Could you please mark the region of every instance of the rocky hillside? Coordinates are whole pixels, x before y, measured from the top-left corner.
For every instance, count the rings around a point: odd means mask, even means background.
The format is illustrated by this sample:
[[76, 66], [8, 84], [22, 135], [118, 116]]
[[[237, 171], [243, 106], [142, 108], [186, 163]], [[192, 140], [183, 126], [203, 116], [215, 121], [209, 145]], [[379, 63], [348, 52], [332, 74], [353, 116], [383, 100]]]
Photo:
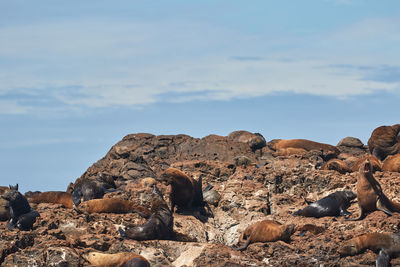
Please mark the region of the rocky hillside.
[[[204, 198], [209, 202], [213, 215], [204, 223], [189, 214], [174, 214], [174, 240], [137, 241], [121, 238], [117, 229], [142, 224], [147, 220], [134, 213], [121, 214], [107, 213], [88, 213], [66, 208], [59, 204], [40, 203], [30, 205], [41, 214], [31, 231], [7, 230], [5, 221], [0, 223], [0, 261], [3, 266], [90, 266], [81, 256], [90, 251], [113, 253], [128, 251], [142, 255], [154, 266], [353, 266], [375, 266], [376, 254], [370, 250], [355, 256], [340, 257], [338, 250], [346, 240], [365, 233], [380, 232], [395, 232], [399, 231], [400, 213], [395, 213], [390, 217], [380, 211], [373, 212], [361, 221], [346, 221], [344, 217], [307, 218], [291, 215], [295, 211], [306, 206], [305, 200], [315, 201], [335, 191], [349, 189], [355, 192], [358, 171], [351, 171], [357, 169], [357, 161], [370, 152], [357, 138], [344, 138], [337, 146], [308, 149], [277, 149], [277, 140], [266, 141], [261, 135], [238, 130], [227, 137], [212, 135], [199, 139], [184, 135], [157, 136], [150, 134], [136, 134], [128, 135], [110, 149], [105, 156], [94, 164], [80, 177], [68, 186], [67, 192], [72, 192], [80, 181], [88, 179], [111, 178], [115, 183], [117, 190], [106, 194], [103, 198], [122, 198], [150, 208], [152, 187], [146, 178], [151, 177], [159, 181], [161, 172], [171, 166], [179, 169], [195, 179], [202, 177], [203, 186], [212, 185], [212, 195], [205, 194]], [[235, 251], [231, 247], [237, 244], [240, 235], [248, 225], [264, 219], [274, 220], [284, 224], [295, 224], [296, 229], [289, 242], [280, 241], [263, 243], [252, 243], [245, 251]], [[389, 198], [400, 202], [400, 173], [377, 170], [374, 175]], [[158, 182], [157, 186], [163, 193], [168, 204], [170, 187]], [[358, 204], [354, 202], [348, 210], [355, 218], [359, 213]], [[327, 164], [333, 158], [344, 164], [344, 169], [335, 164]], [[400, 264], [400, 258], [390, 260], [393, 266]]]

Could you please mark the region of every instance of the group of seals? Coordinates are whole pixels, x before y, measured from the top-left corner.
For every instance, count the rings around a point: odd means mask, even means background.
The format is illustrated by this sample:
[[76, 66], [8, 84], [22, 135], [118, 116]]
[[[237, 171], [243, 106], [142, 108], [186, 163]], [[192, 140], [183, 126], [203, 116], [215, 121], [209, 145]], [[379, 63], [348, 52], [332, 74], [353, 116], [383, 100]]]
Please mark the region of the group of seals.
[[8, 201], [10, 209], [10, 219], [7, 224], [7, 228], [12, 231], [16, 227], [21, 230], [30, 230], [36, 220], [36, 217], [40, 216], [38, 212], [34, 210], [32, 210], [27, 200], [18, 190], [18, 184], [14, 186], [10, 186], [10, 190], [1, 196], [4, 199]]
[[130, 239], [139, 240], [167, 239], [171, 239], [173, 236], [173, 216], [171, 211], [164, 199], [162, 193], [158, 189], [156, 185], [153, 185], [152, 199], [151, 208], [151, 214], [147, 222], [140, 226], [131, 227], [125, 230], [119, 229], [121, 237]]
[[343, 216], [351, 214], [346, 209], [351, 205], [351, 201], [356, 198], [356, 194], [348, 189], [344, 191], [337, 191], [321, 199], [316, 202], [310, 204], [304, 208], [299, 210], [292, 215], [295, 215], [307, 217], [314, 217], [319, 218], [327, 216]]

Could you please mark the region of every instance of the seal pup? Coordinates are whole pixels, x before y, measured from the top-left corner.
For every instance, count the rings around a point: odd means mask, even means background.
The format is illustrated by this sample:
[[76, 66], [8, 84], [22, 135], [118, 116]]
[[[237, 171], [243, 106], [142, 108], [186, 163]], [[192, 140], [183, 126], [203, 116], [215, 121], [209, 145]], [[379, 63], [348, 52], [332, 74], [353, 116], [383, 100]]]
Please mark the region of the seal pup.
[[344, 191], [337, 191], [321, 199], [316, 202], [310, 204], [304, 208], [297, 211], [292, 214], [296, 216], [313, 217], [319, 218], [327, 216], [341, 216], [350, 215], [347, 209], [350, 205], [352, 200], [356, 198], [356, 194], [348, 189]]
[[389, 215], [392, 215], [392, 212], [400, 212], [400, 203], [393, 202], [386, 197], [383, 192], [380, 184], [374, 177], [372, 173], [372, 166], [368, 158], [360, 168], [356, 186], [357, 190], [357, 196], [358, 204], [360, 208], [361, 212], [359, 218], [350, 219], [346, 219], [354, 221], [361, 220], [365, 217], [368, 212], [379, 210], [384, 212]]
[[345, 242], [343, 246], [340, 247], [338, 251], [341, 257], [347, 256], [351, 256], [362, 253], [367, 249], [369, 249], [377, 253], [383, 249], [389, 256], [390, 257], [397, 255], [400, 251], [400, 237], [398, 234], [390, 233], [369, 233], [351, 239]]
[[38, 192], [29, 192], [25, 193], [25, 196], [28, 200], [28, 202], [37, 204], [40, 203], [47, 203], [60, 204], [67, 208], [71, 209], [73, 207], [72, 196], [70, 193], [61, 191], [52, 191], [40, 192], [36, 191]]
[[91, 214], [92, 213], [125, 213], [136, 212], [140, 214], [143, 218], [149, 218], [151, 214], [150, 210], [143, 206], [135, 203], [131, 201], [119, 198], [105, 198], [103, 199], [95, 199], [89, 200], [84, 202], [79, 205], [79, 210], [83, 210], [87, 213]]
[[[293, 224], [287, 225], [283, 225], [276, 221], [268, 220], [264, 220], [255, 223], [247, 227], [241, 235], [237, 244], [238, 247], [231, 247], [235, 250], [241, 251], [246, 249], [249, 244], [257, 242], [268, 242], [281, 240], [284, 241], [289, 241], [291, 236], [295, 231], [295, 225]], [[239, 244], [244, 242], [243, 246], [239, 246]]]
[[171, 239], [173, 235], [173, 217], [172, 213], [164, 199], [162, 194], [158, 189], [156, 185], [153, 185], [152, 199], [151, 208], [151, 215], [147, 222], [142, 225], [129, 228], [124, 231], [121, 229], [118, 230], [122, 238], [125, 238], [137, 240], [169, 239]]
[[150, 267], [149, 261], [143, 257], [141, 255], [129, 252], [122, 252], [110, 254], [106, 253], [96, 252], [90, 252], [81, 256], [92, 265], [96, 266], [109, 267], [135, 266], [136, 267]]
[[14, 186], [9, 186], [11, 190], [1, 196], [1, 197], [9, 202], [10, 212], [10, 219], [7, 223], [7, 227], [11, 232], [16, 227], [21, 230], [30, 230], [36, 220], [36, 217], [40, 216], [38, 212], [34, 210], [32, 210], [25, 196], [22, 195], [18, 190], [18, 183]]

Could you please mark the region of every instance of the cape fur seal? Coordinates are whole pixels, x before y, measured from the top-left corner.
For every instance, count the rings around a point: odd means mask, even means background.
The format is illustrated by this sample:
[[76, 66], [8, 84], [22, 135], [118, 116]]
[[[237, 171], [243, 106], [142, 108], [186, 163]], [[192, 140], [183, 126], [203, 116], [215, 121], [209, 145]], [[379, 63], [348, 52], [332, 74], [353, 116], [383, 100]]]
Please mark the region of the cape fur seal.
[[[10, 212], [9, 205], [8, 201], [0, 197], [0, 221], [8, 221], [10, 218]], [[10, 188], [5, 186], [0, 186], [0, 196], [4, 194], [10, 190]]]
[[156, 185], [153, 185], [152, 199], [151, 208], [151, 214], [147, 222], [142, 225], [129, 228], [124, 231], [120, 228], [119, 230], [121, 237], [126, 238], [137, 240], [169, 239], [171, 239], [173, 235], [173, 217], [172, 213], [164, 199], [161, 193], [158, 189]]
[[[295, 231], [295, 225], [293, 224], [287, 225], [283, 225], [278, 222], [270, 220], [264, 220], [255, 223], [247, 227], [241, 235], [237, 244], [238, 247], [234, 247], [232, 249], [241, 251], [246, 249], [249, 244], [257, 242], [268, 242], [281, 240], [284, 241], [289, 241], [291, 236]], [[243, 246], [239, 246], [239, 244], [244, 242]]]
[[342, 174], [344, 174], [351, 171], [349, 167], [346, 162], [343, 161], [335, 158], [336, 159], [331, 159], [327, 162], [322, 165], [321, 170], [334, 170]]
[[370, 137], [368, 141], [368, 146], [370, 153], [377, 157], [378, 159], [383, 160], [389, 155], [400, 153], [400, 124], [396, 124], [391, 126], [381, 126], [373, 130]]
[[355, 161], [350, 164], [350, 168], [352, 172], [358, 172], [362, 164], [368, 159], [370, 162], [372, 166], [372, 172], [379, 171], [381, 171], [382, 165], [381, 161], [376, 157], [372, 155], [366, 155], [362, 157], [361, 157]]
[[119, 198], [106, 198], [102, 199], [95, 199], [89, 200], [84, 202], [79, 205], [79, 210], [83, 210], [89, 214], [94, 213], [123, 213], [136, 212], [140, 214], [143, 218], [149, 218], [151, 214], [150, 210], [143, 206], [135, 203], [131, 201]]
[[390, 257], [395, 255], [400, 252], [400, 237], [398, 234], [390, 233], [369, 233], [351, 239], [345, 242], [343, 246], [340, 247], [338, 251], [341, 257], [346, 256], [350, 256], [358, 254], [364, 252], [367, 248], [375, 252], [379, 252], [380, 250], [384, 250]]
[[400, 154], [395, 154], [397, 155], [391, 155], [386, 158], [383, 162], [382, 169], [384, 171], [396, 172], [400, 172]]
[[368, 158], [360, 168], [356, 186], [357, 188], [357, 196], [358, 204], [361, 210], [359, 218], [348, 220], [359, 220], [363, 219], [366, 215], [366, 213], [378, 210], [382, 211], [389, 215], [393, 212], [400, 212], [400, 203], [393, 202], [386, 197], [383, 192], [380, 184], [374, 177], [372, 173], [372, 166]]
[[83, 198], [83, 201], [87, 201], [93, 199], [98, 199], [103, 197], [105, 193], [111, 189], [116, 189], [116, 184], [111, 176], [107, 175], [100, 174], [97, 178], [92, 180], [86, 179], [78, 179], [73, 189], [72, 196], [72, 200], [75, 206], [79, 205]]
[[350, 205], [352, 200], [356, 198], [356, 194], [349, 190], [343, 191], [338, 191], [331, 194], [321, 199], [316, 202], [310, 204], [304, 208], [297, 211], [292, 215], [308, 217], [314, 217], [319, 218], [327, 216], [343, 216], [351, 214], [346, 210]]
[[73, 205], [72, 198], [71, 194], [66, 192], [60, 191], [47, 191], [45, 192], [29, 192], [25, 193], [25, 196], [28, 200], [28, 202], [33, 203], [46, 203], [61, 204], [66, 208], [72, 209]]
[[10, 186], [10, 190], [1, 196], [1, 197], [9, 202], [10, 212], [10, 219], [7, 224], [7, 228], [10, 230], [14, 230], [15, 226], [16, 227], [21, 230], [30, 230], [36, 220], [36, 217], [40, 216], [38, 212], [34, 210], [32, 210], [27, 200], [18, 190], [18, 184], [14, 186]]
[[309, 140], [303, 139], [275, 139], [271, 141], [270, 140], [270, 145], [272, 145], [272, 149], [273, 149], [279, 153], [280, 150], [291, 148], [293, 149], [297, 149], [293, 151], [300, 151], [302, 150], [309, 151], [313, 150], [324, 151], [325, 159], [328, 159], [333, 158], [340, 154], [340, 152], [338, 148], [332, 145], [317, 142]]
[[134, 253], [128, 252], [121, 252], [112, 254], [97, 252], [90, 252], [81, 256], [92, 265], [96, 266], [107, 267], [120, 267], [124, 266], [141, 267], [150, 267], [149, 261], [140, 255]]

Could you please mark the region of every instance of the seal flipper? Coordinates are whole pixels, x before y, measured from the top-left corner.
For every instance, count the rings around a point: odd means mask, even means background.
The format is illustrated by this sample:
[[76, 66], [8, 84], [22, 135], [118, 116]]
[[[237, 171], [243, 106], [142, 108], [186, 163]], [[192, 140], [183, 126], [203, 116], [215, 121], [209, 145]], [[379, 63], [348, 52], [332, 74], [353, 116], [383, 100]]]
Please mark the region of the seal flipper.
[[242, 246], [238, 247], [233, 247], [231, 248], [237, 251], [242, 251], [246, 249], [249, 245], [250, 243], [250, 239], [247, 239], [247, 240]]
[[345, 209], [341, 207], [340, 208], [340, 216], [349, 216], [352, 214], [350, 212]]
[[366, 216], [366, 212], [360, 207], [361, 212], [359, 217], [357, 218], [347, 218], [344, 220], [349, 221], [358, 221], [364, 219]]
[[383, 249], [381, 249], [376, 259], [376, 267], [387, 267], [391, 266], [390, 261], [390, 257], [387, 251]]
[[377, 206], [377, 210], [385, 212], [387, 215], [392, 216], [392, 212], [383, 204], [380, 198], [378, 198], [376, 205]]

